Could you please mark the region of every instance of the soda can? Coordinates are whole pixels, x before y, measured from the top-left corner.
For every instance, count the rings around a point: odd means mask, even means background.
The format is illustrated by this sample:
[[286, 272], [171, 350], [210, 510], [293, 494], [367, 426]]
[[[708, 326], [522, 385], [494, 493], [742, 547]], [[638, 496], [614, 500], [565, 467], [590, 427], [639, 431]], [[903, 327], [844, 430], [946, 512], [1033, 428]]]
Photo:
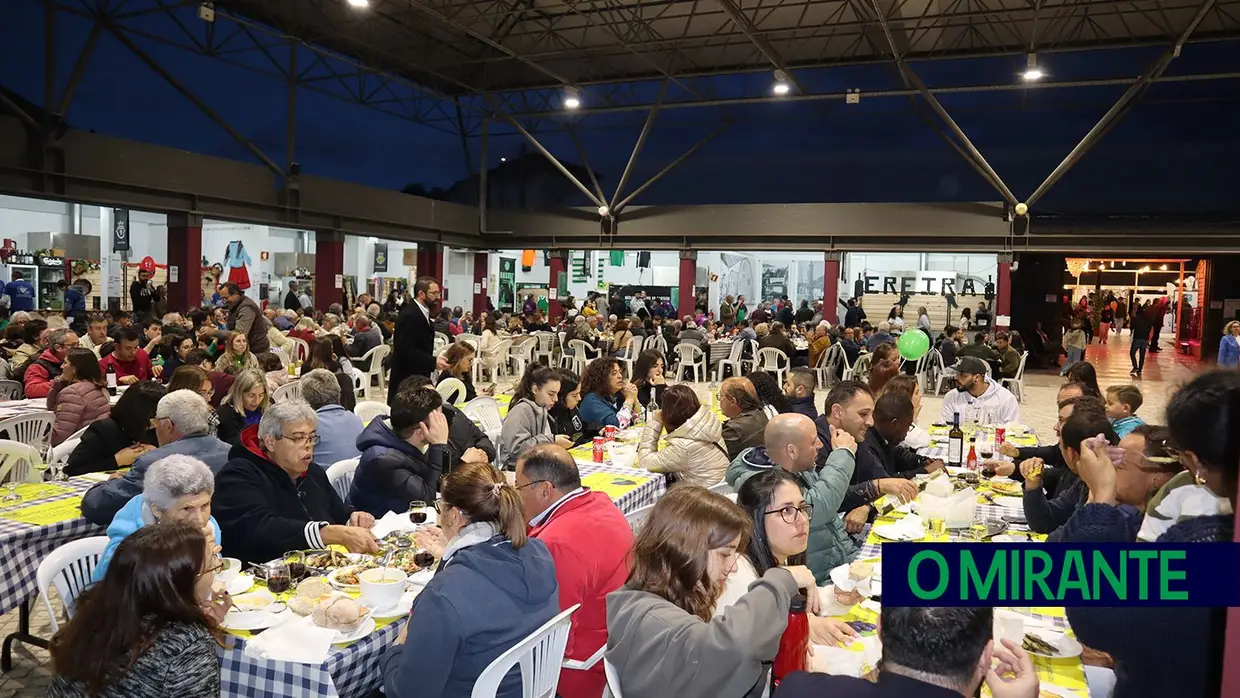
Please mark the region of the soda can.
[[998, 448], [1003, 445], [1004, 441], [1005, 433], [1005, 428], [1000, 427], [995, 428], [994, 444], [994, 448], [997, 452]]
[[593, 461], [597, 463], [602, 463], [604, 460], [606, 439], [602, 436], [593, 438]]
[[607, 425], [604, 429], [604, 436], [607, 441], [613, 441], [615, 440], [618, 429], [615, 425]]

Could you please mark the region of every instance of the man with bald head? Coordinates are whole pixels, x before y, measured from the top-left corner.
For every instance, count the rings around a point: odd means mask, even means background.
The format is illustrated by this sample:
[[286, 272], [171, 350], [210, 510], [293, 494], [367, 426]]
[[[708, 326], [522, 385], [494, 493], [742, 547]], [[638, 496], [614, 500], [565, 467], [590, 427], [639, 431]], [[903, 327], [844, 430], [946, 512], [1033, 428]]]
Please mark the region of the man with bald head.
[[[561, 609], [582, 604], [572, 618], [566, 653], [567, 658], [580, 661], [588, 659], [606, 643], [606, 595], [624, 586], [629, 570], [627, 555], [633, 544], [633, 535], [629, 524], [607, 494], [583, 487], [575, 461], [568, 451], [554, 443], [527, 448], [517, 460], [515, 480], [529, 527], [529, 536], [545, 543], [555, 563]], [[606, 682], [602, 661], [587, 671], [565, 670], [561, 673], [559, 693], [564, 696], [599, 696]]]
[[801, 414], [787, 413], [772, 418], [763, 430], [765, 445], [746, 449], [729, 466], [726, 476], [727, 483], [738, 490], [748, 478], [758, 473], [778, 467], [794, 475], [799, 482], [805, 501], [813, 508], [810, 517], [807, 563], [820, 585], [828, 581], [831, 568], [851, 562], [859, 548], [846, 532], [837, 513], [848, 490], [855, 466], [856, 440], [847, 432], [835, 427], [830, 427], [831, 452], [821, 470], [816, 469], [818, 455], [823, 446], [813, 420]]
[[763, 445], [763, 430], [767, 427], [768, 420], [752, 382], [746, 377], [731, 377], [723, 381], [719, 390], [718, 399], [721, 412], [727, 417], [722, 428], [722, 433], [729, 460], [735, 460], [744, 449]]

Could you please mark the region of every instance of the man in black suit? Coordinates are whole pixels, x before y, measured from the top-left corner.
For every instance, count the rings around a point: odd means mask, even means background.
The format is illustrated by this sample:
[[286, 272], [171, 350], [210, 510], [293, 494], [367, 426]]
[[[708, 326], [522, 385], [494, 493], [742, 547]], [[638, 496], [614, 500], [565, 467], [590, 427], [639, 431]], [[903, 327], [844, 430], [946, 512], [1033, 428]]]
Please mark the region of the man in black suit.
[[294, 281], [290, 281], [288, 285], [288, 291], [284, 299], [283, 304], [284, 309], [298, 311], [301, 307], [297, 292], [297, 283]]
[[413, 303], [405, 303], [398, 317], [393, 335], [393, 350], [391, 356], [390, 379], [388, 383], [388, 404], [390, 405], [402, 381], [409, 376], [418, 375], [430, 377], [436, 369], [442, 370], [447, 367], [446, 362], [434, 356], [434, 332], [432, 328], [432, 319], [439, 310], [440, 286], [433, 277], [423, 276], [416, 280], [413, 291]]

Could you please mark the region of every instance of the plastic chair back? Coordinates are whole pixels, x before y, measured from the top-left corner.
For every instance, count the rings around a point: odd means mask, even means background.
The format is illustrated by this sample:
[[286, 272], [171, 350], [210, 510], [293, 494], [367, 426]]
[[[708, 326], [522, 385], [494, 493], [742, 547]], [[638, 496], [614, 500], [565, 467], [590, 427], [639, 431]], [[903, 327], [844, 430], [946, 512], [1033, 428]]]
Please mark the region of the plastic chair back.
[[576, 604], [558, 614], [519, 643], [492, 661], [478, 678], [471, 693], [471, 698], [494, 698], [498, 693], [501, 682], [513, 667], [519, 665], [522, 684], [522, 698], [555, 698], [570, 627], [572, 614], [581, 606]]
[[353, 458], [339, 461], [331, 465], [325, 472], [329, 482], [342, 500], [346, 502], [357, 467], [360, 463], [360, 456]]
[[294, 380], [276, 389], [273, 393], [271, 399], [272, 403], [276, 403], [291, 399], [301, 399], [302, 395], [300, 381]]
[[43, 457], [41, 452], [32, 446], [18, 441], [0, 439], [0, 481], [4, 481], [7, 475], [10, 482], [26, 482], [34, 480], [33, 475], [35, 466], [43, 463]]
[[54, 421], [54, 413], [50, 411], [39, 411], [0, 420], [0, 438], [5, 438], [32, 446], [41, 454], [49, 453], [50, 438]]
[[109, 536], [95, 536], [72, 541], [52, 551], [39, 565], [37, 572], [37, 586], [40, 598], [46, 605], [51, 632], [56, 633], [59, 628], [56, 613], [48, 594], [50, 586], [54, 585], [65, 608], [65, 615], [71, 618], [73, 602], [80, 593], [90, 585], [93, 572], [109, 542]]
[[443, 398], [445, 403], [453, 405], [462, 400], [466, 394], [466, 387], [462, 381], [453, 377], [448, 377], [438, 383], [436, 389]]
[[0, 380], [0, 400], [18, 400], [23, 398], [24, 390], [22, 383], [14, 380]]
[[390, 414], [390, 408], [386, 403], [366, 400], [358, 403], [353, 410], [355, 415], [359, 417], [365, 425], [378, 416]]

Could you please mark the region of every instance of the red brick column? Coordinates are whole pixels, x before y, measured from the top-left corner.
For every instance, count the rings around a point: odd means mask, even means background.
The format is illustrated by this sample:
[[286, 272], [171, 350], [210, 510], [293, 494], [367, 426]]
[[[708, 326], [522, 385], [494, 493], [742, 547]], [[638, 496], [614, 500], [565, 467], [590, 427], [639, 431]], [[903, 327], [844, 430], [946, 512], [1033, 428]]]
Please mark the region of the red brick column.
[[[179, 312], [202, 306], [202, 292], [201, 264], [202, 250], [202, 217], [194, 214], [175, 213], [167, 215], [167, 239], [169, 279], [173, 278], [171, 268], [176, 268], [177, 281], [167, 283], [168, 293], [168, 307]], [[128, 290], [120, 289], [109, 292], [113, 295], [123, 297]], [[256, 273], [250, 282], [257, 285], [258, 281]], [[111, 242], [105, 239], [109, 252]]]

